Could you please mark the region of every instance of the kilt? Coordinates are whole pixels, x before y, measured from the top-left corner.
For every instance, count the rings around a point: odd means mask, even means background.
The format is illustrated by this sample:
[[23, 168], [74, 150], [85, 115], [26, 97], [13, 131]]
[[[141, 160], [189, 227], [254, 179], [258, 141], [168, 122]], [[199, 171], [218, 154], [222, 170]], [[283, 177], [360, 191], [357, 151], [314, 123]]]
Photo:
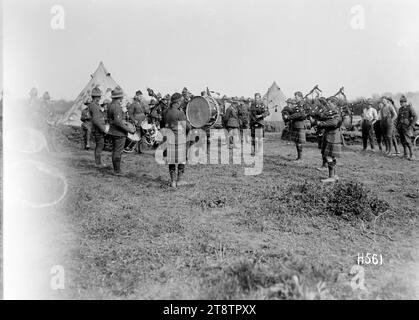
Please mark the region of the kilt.
[[340, 143], [332, 143], [327, 141], [326, 136], [323, 136], [322, 147], [321, 151], [323, 157], [339, 158], [341, 155], [341, 148], [342, 144]]
[[167, 147], [166, 164], [186, 164], [187, 156], [187, 144], [185, 143], [181, 143], [175, 144], [167, 143]]
[[292, 128], [290, 132], [290, 140], [295, 142], [297, 144], [302, 144], [306, 143], [306, 134], [305, 129], [296, 129]]

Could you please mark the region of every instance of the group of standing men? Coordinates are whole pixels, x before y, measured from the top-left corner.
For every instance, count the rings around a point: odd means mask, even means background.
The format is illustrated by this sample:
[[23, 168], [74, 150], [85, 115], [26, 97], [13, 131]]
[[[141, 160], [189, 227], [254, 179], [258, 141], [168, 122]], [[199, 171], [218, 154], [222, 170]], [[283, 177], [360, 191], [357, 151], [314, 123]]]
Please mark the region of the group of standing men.
[[376, 137], [379, 150], [382, 151], [382, 142], [384, 145], [386, 155], [392, 155], [392, 145], [395, 150], [395, 155], [399, 154], [396, 134], [398, 134], [401, 143], [403, 147], [403, 157], [409, 160], [415, 160], [412, 148], [412, 139], [414, 131], [414, 127], [418, 119], [418, 117], [411, 103], [408, 102], [406, 96], [402, 95], [400, 99], [401, 108], [397, 111], [394, 101], [391, 97], [383, 97], [379, 100], [377, 109], [373, 108], [371, 101], [367, 101], [367, 106], [363, 110], [361, 127], [362, 125], [363, 151], [366, 151], [369, 142], [372, 150], [375, 150], [374, 133]]

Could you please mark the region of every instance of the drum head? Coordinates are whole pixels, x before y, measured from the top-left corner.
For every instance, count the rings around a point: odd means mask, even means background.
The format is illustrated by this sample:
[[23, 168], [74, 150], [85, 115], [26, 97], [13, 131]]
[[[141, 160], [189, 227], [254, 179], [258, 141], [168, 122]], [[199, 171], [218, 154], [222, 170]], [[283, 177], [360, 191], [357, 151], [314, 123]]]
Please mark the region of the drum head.
[[136, 131], [134, 134], [128, 133], [127, 137], [129, 137], [127, 138], [133, 141], [140, 141], [140, 137]]
[[148, 123], [147, 119], [146, 121], [145, 119], [141, 124], [141, 128], [145, 130], [148, 130], [152, 128], [152, 124]]
[[203, 97], [194, 97], [189, 103], [186, 112], [187, 117], [192, 126], [196, 128], [201, 128], [207, 124], [211, 116], [211, 112], [208, 101]]

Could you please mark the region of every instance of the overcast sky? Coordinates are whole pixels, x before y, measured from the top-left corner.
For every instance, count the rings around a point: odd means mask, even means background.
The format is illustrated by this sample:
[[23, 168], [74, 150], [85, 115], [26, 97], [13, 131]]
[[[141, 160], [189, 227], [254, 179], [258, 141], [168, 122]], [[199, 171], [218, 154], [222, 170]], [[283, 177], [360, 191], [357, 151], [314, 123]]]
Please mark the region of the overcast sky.
[[[26, 97], [31, 87], [36, 86], [40, 92], [48, 90], [53, 98], [74, 99], [83, 88], [101, 60], [114, 78], [131, 97], [137, 89], [152, 88], [163, 93], [179, 91], [185, 86], [196, 94], [206, 87], [228, 95], [249, 96], [257, 92], [264, 93], [274, 80], [288, 97], [296, 90], [307, 92], [317, 83], [327, 96], [333, 94], [343, 85], [348, 96], [353, 97], [375, 93], [419, 91], [419, 0], [338, 1], [334, 0], [278, 0], [274, 1], [262, 0], [212, 1], [200, 0], [138, 0], [134, 1], [82, 0], [5, 0], [3, 4], [3, 36], [5, 88], [11, 94]], [[351, 26], [351, 8], [359, 3], [365, 10], [365, 28], [354, 30]], [[53, 29], [51, 8], [57, 4], [63, 6], [65, 15], [64, 29]]]

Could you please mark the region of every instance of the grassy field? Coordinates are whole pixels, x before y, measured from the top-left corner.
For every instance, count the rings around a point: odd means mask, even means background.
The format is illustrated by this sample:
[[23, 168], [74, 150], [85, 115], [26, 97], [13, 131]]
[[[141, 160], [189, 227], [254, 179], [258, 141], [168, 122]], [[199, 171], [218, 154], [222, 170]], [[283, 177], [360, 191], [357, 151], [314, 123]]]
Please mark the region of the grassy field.
[[[347, 146], [337, 168], [341, 181], [335, 186], [323, 186], [320, 181], [327, 174], [313, 169], [321, 163], [319, 151], [314, 144], [307, 144], [302, 165], [291, 162], [295, 155], [294, 146], [280, 140], [279, 134], [268, 134], [264, 146], [264, 165], [262, 175], [246, 176], [242, 165], [187, 166], [186, 176], [190, 185], [173, 190], [168, 187], [168, 168], [156, 163], [152, 152], [140, 155], [124, 155], [122, 168], [128, 175], [124, 177], [113, 177], [110, 169], [98, 170], [93, 167], [93, 152], [81, 150], [81, 146], [75, 144], [51, 156], [51, 163], [65, 172], [70, 189], [65, 199], [51, 210], [54, 219], [44, 218], [53, 225], [54, 251], [66, 271], [66, 288], [58, 293], [54, 291], [50, 296], [74, 299], [243, 299], [419, 299], [419, 225], [418, 216], [419, 194], [418, 188], [419, 176], [418, 163], [396, 158], [389, 158], [377, 153], [362, 153], [359, 146]], [[357, 264], [358, 253], [382, 254], [383, 265], [364, 265], [365, 290], [353, 290], [351, 268]], [[111, 165], [110, 154], [105, 154], [105, 162]]]

